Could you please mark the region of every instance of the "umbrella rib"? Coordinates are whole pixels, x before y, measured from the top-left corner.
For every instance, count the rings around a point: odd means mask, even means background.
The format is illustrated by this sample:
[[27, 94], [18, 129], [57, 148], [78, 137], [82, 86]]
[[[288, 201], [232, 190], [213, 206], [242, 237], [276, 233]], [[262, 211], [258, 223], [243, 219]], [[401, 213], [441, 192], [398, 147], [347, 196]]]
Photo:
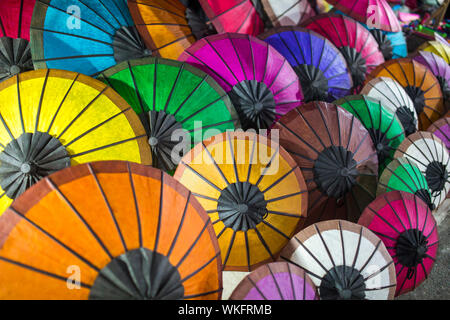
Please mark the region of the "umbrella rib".
[[324, 247], [331, 262], [334, 268], [335, 267], [336, 267], [335, 261], [334, 260], [324, 239], [323, 238], [322, 234], [317, 225], [318, 224], [314, 224], [314, 229], [315, 227], [316, 232], [319, 236], [320, 239]]
[[[380, 274], [392, 264], [395, 262], [392, 260], [390, 261], [384, 266], [375, 272], [371, 274], [365, 278], [364, 277], [364, 281], [366, 281], [378, 275], [379, 274]], [[381, 239], [380, 242], [382, 242]]]
[[142, 113], [146, 112], [145, 111], [145, 110], [141, 95], [139, 90], [137, 84], [133, 70], [129, 60], [127, 62], [128, 67], [133, 83], [134, 90], [139, 102], [139, 104], [141, 108]]
[[[109, 22], [98, 12], [93, 9], [89, 6], [82, 1], [84, 0], [79, 0], [79, 2], [87, 8], [102, 20], [113, 29], [116, 29], [116, 27], [114, 26]], [[118, 22], [115, 16], [111, 14], [112, 17]], [[105, 7], [106, 10], [110, 13], [108, 9]], [[102, 5], [104, 4], [102, 3], [101, 3]], [[119, 24], [120, 26], [120, 23]]]
[[22, 18], [23, 12], [24, 0], [20, 0], [20, 5], [18, 21], [18, 25], [17, 38], [21, 38], [22, 20], [23, 16]]
[[167, 109], [169, 105], [176, 87], [178, 83], [182, 73], [184, 71], [184, 67], [185, 65], [183, 62], [180, 67], [176, 78], [174, 83], [173, 84], [169, 95], [167, 99], [166, 104], [164, 108], [164, 112], [167, 112]]
[[277, 92], [273, 93], [274, 98], [275, 97], [279, 94], [285, 90], [286, 90], [291, 87], [294, 83], [297, 83], [298, 85], [299, 81], [298, 78], [294, 80], [290, 83], [279, 90]]
[[1, 15], [0, 18], [0, 28], [3, 34], [3, 37], [6, 37], [6, 32], [3, 22], [1, 18]]
[[288, 127], [282, 122], [280, 122], [278, 123], [286, 129], [299, 140], [303, 143], [313, 151], [317, 154], [319, 155], [320, 153], [319, 151], [314, 148], [314, 147], [304, 140], [296, 133]]
[[209, 260], [206, 263], [196, 270], [179, 281], [182, 283], [188, 280], [199, 273], [200, 272], [205, 268], [211, 263], [219, 257], [220, 253], [220, 251], [219, 251]]
[[352, 270], [355, 269], [356, 262], [357, 262], [361, 245], [362, 236], [363, 228], [361, 225], [359, 234], [358, 243], [356, 249], [354, 258], [352, 264]]
[[90, 55], [84, 55], [72, 56], [60, 57], [52, 58], [40, 59], [36, 59], [35, 62], [58, 61], [56, 60], [67, 60], [83, 58], [96, 58], [107, 57], [111, 57], [114, 55], [112, 54], [92, 54]]
[[194, 173], [201, 179], [215, 189], [220, 192], [223, 190], [217, 186], [212, 182], [202, 175], [197, 171], [191, 167], [186, 163], [182, 161], [181, 160], [181, 164], [182, 164], [192, 171]]
[[292, 173], [297, 169], [300, 167], [296, 166], [294, 167], [281, 177], [279, 178], [269, 186], [265, 189], [260, 192], [265, 193], [271, 189], [278, 184]]
[[[297, 300], [294, 284], [293, 277], [292, 278], [292, 273], [289, 262], [288, 264], [287, 262], [286, 264], [288, 271], [289, 278], [292, 294], [293, 299], [296, 300]], [[305, 300], [305, 288], [306, 282], [303, 276], [304, 281], [303, 282], [303, 299], [301, 300]]]
[[238, 29], [234, 32], [236, 33], [240, 33], [240, 32], [244, 25], [246, 23], [250, 16], [253, 11], [253, 7], [251, 5], [250, 8], [248, 12], [242, 22]]
[[[381, 244], [382, 243], [383, 243], [381, 239], [377, 242], [377, 244], [373, 250], [369, 257], [359, 270], [360, 274], [365, 269], [374, 256], [375, 254], [378, 250]], [[365, 281], [373, 275], [372, 273], [372, 275], [364, 279], [364, 281]], [[391, 262], [392, 264], [392, 259]]]
[[408, 230], [404, 224], [402, 220], [397, 212], [393, 207], [389, 201], [388, 200], [386, 196], [387, 195], [383, 195], [383, 197], [397, 218], [398, 220], [401, 224], [404, 230], [402, 231], [404, 231]]
[[158, 220], [155, 238], [155, 242], [153, 252], [157, 252], [161, 230], [161, 223], [163, 207], [164, 194], [163, 189], [164, 191], [164, 177], [165, 173], [161, 170], [160, 183], [161, 184], [160, 191], [160, 200], [158, 212]]
[[[289, 47], [281, 36], [281, 34], [280, 33], [276, 33], [276, 34], [283, 44], [288, 50], [289, 52], [292, 56], [296, 62], [297, 65], [299, 65], [301, 64], [298, 60], [296, 56]], [[303, 57], [303, 53], [299, 44], [298, 43], [298, 48], [299, 48], [302, 55]], [[298, 40], [294, 32], [291, 33], [293, 33], [295, 38], [297, 39], [297, 44], [298, 42]], [[306, 62], [304, 58], [303, 60]]]
[[258, 186], [264, 177], [266, 173], [272, 165], [273, 159], [274, 161], [275, 156], [279, 154], [279, 146], [277, 146], [277, 148], [273, 154], [267, 165], [264, 168], [264, 169], [255, 185]]
[[202, 141], [202, 145], [208, 156], [213, 163], [215, 167], [221, 176], [228, 186], [230, 185], [230, 183], [223, 172], [220, 168], [213, 156], [211, 154], [206, 145]]
[[19, 75], [17, 75], [16, 79], [17, 93], [19, 109], [20, 119], [22, 128], [22, 132], [25, 133], [25, 126], [23, 116], [22, 106], [20, 90]]
[[15, 140], [15, 138], [7, 124], [4, 119], [1, 113], [1, 109], [0, 111], [0, 119], [4, 127], [8, 133], [11, 139], [11, 140]]
[[198, 84], [189, 94], [186, 98], [178, 107], [173, 114], [175, 117], [179, 111], [189, 100], [193, 95], [201, 86], [209, 77], [210, 76], [206, 74]]
[[[390, 74], [391, 78], [399, 83], [401, 83], [400, 79], [392, 73], [390, 69], [385, 66], [387, 65], [383, 64], [381, 65], [384, 70], [385, 70]], [[405, 80], [407, 84], [409, 84], [408, 80], [405, 75], [404, 81]], [[404, 70], [403, 73], [404, 75]]]
[[267, 267], [274, 282], [278, 292], [281, 300], [285, 300], [282, 293], [280, 288], [278, 282], [277, 282], [272, 270], [271, 271], [270, 264], [268, 264]]
[[[409, 222], [410, 228], [413, 229], [413, 227], [410, 215], [408, 214], [406, 214], [407, 217]], [[403, 195], [402, 198], [401, 196], [402, 202], [406, 212], [407, 212], [407, 206], [405, 202]]]
[[385, 223], [399, 235], [402, 233], [396, 229], [390, 222], [383, 218], [384, 217], [377, 212], [370, 206], [368, 206], [368, 209], [371, 211], [380, 219]]
[[[99, 0], [100, 3], [105, 10], [108, 11], [109, 15], [115, 19], [118, 25], [121, 25], [120, 21], [117, 18], [109, 9], [107, 6], [105, 6], [102, 0]], [[125, 21], [126, 19], [126, 18], [120, 7], [120, 5], [119, 7], [115, 1], [112, 2], [121, 14]]]
[[[275, 17], [276, 20], [280, 20], [278, 19], [283, 16], [288, 12], [298, 5], [301, 1], [302, 1], [304, 0], [299, 0], [296, 2], [283, 12], [279, 15]], [[303, 14], [305, 13], [304, 11]]]
[[365, 291], [373, 291], [382, 290], [394, 287], [396, 287], [396, 284], [389, 284], [391, 285], [381, 286], [383, 287], [370, 288], [366, 288]]
[[[329, 272], [328, 271], [319, 260], [317, 257], [315, 257], [309, 249], [295, 236], [294, 237], [294, 238], [300, 245], [313, 259], [325, 272]], [[300, 267], [305, 270], [305, 271], [309, 273], [310, 272], [306, 269], [300, 266], [298, 267]], [[322, 279], [322, 277], [315, 276], [318, 277], [316, 278]]]
[[271, 88], [274, 84], [279, 76], [286, 63], [287, 60], [283, 60], [283, 62], [281, 66], [277, 72], [277, 73], [271, 83], [267, 88], [270, 90], [271, 90]]
[[264, 300], [268, 300], [258, 286], [257, 283], [254, 282], [250, 277], [251, 276], [247, 276], [246, 279], [248, 279], [248, 280], [251, 284], [258, 292], [263, 299]]
[[266, 203], [269, 203], [278, 201], [282, 200], [299, 195], [304, 194], [305, 194], [309, 191], [306, 190], [304, 190], [302, 191], [286, 195], [280, 196], [281, 197], [266, 200]]
[[184, 301], [185, 300], [197, 298], [203, 296], [210, 295], [216, 293], [217, 293], [223, 290], [224, 289], [221, 288], [207, 292], [197, 294], [186, 296], [183, 297]]
[[184, 262], [187, 257], [191, 252], [194, 247], [202, 236], [209, 225], [210, 223], [210, 219], [208, 218], [205, 223], [202, 229], [194, 241], [186, 252], [178, 262], [175, 267], [178, 269], [179, 269], [180, 265]]
[[319, 276], [311, 271], [307, 269], [306, 268], [301, 266], [297, 263], [293, 261], [288, 259], [288, 258], [281, 256], [279, 257], [284, 260], [286, 260], [285, 261], [294, 265], [300, 268], [305, 272], [310, 275], [318, 279], [322, 280], [324, 278], [320, 276]]
[[236, 234], [236, 232], [233, 228], [233, 233], [228, 247], [227, 250], [227, 251], [223, 264], [223, 268], [225, 268], [227, 263], [233, 246], [235, 240]]
[[221, 96], [217, 99], [205, 106], [191, 114], [182, 120], [181, 123], [183, 124], [187, 121], [201, 112], [214, 105], [227, 97], [226, 94], [225, 96]]
[[[240, 82], [238, 77], [236, 76], [231, 68], [228, 64], [223, 58], [218, 51], [213, 45], [207, 38], [204, 38], [208, 45], [211, 47], [222, 62], [227, 68], [228, 70], [235, 79], [238, 84]], [[236, 51], [237, 58], [240, 62], [239, 56]], [[232, 47], [236, 50], [233, 44], [232, 43]], [[245, 77], [245, 72], [244, 75]]]
[[245, 243], [246, 253], [246, 257], [248, 269], [249, 273], [251, 269], [250, 262], [250, 249], [248, 237], [247, 231], [245, 232], [244, 233]]
[[176, 39], [176, 40], [169, 42], [153, 50], [156, 51], [160, 51], [160, 50], [165, 48], [178, 42], [193, 36], [192, 32], [181, 37]]
[[264, 220], [261, 221], [261, 222], [266, 225], [273, 230], [285, 238], [289, 241], [291, 238], [284, 233], [280, 230], [271, 224]]
[[255, 150], [257, 141], [257, 135], [255, 135], [253, 139], [252, 148], [251, 154], [249, 160], [249, 166], [247, 176], [246, 182], [249, 182], [251, 174], [252, 167], [254, 155]]
[[257, 228], [254, 228], [255, 233], [256, 233], [259, 240], [261, 242], [265, 249], [269, 254], [272, 260], [275, 260], [274, 256], [264, 239], [261, 234]]
[[48, 79], [50, 70], [48, 69], [46, 73], [42, 90], [39, 102], [35, 123], [35, 132], [39, 131], [38, 130], [38, 128], [40, 116], [43, 100]]
[[221, 122], [208, 125], [200, 127], [201, 128], [195, 128], [191, 130], [185, 130], [189, 133], [192, 133], [196, 131], [203, 130], [208, 128], [215, 127], [225, 124], [230, 123], [234, 123], [234, 120], [232, 119], [224, 121]]
[[211, 21], [217, 20], [216, 19], [225, 14], [229, 12], [230, 11], [231, 11], [239, 6], [240, 6], [248, 1], [249, 0], [242, 0], [241, 2], [235, 5], [234, 6], [227, 9], [218, 14], [213, 18], [212, 17]]
[[[326, 147], [324, 143], [318, 134], [314, 129], [306, 118], [306, 117], [303, 116], [302, 112], [299, 111], [299, 108], [295, 108], [296, 113], [300, 116], [317, 138], [325, 150]], [[320, 111], [320, 106], [316, 104], [316, 107], [321, 115], [322, 117], [321, 109]], [[327, 132], [329, 133], [327, 126], [325, 125]], [[324, 124], [325, 124], [325, 120], [322, 118]], [[331, 137], [330, 135], [330, 139], [331, 141]]]
[[232, 140], [229, 132], [227, 130], [227, 135], [229, 143], [229, 145], [232, 157], [233, 166], [236, 179], [237, 183], [238, 182], [240, 181], [238, 173], [238, 170], [235, 159], [235, 154], [234, 149], [232, 144]]
[[130, 163], [127, 163], [127, 166], [128, 178], [133, 196], [134, 206], [135, 206], [135, 210], [137, 221], [138, 229], [139, 245], [141, 248], [143, 244], [142, 237], [142, 229], [140, 215], [139, 207], [135, 190], [134, 182], [130, 166]]
[[[137, 5], [141, 5], [149, 7], [165, 12], [172, 14], [181, 18], [185, 19], [185, 16], [183, 16], [177, 13], [166, 9], [167, 8], [162, 8], [154, 5], [142, 2], [138, 2], [134, 0], [129, 1], [132, 2], [133, 2], [137, 4]], [[170, 4], [170, 2], [165, 2], [168, 4]]]

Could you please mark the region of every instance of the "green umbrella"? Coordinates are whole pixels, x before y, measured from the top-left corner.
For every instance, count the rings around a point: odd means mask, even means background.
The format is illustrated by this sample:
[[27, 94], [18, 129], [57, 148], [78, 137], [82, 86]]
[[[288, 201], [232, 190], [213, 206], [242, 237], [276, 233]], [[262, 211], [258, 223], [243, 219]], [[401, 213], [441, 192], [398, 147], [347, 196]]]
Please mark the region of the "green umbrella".
[[377, 100], [361, 95], [357, 95], [353, 96], [348, 96], [333, 102], [342, 107], [359, 119], [369, 132], [378, 155], [379, 163], [379, 172], [381, 173], [385, 167], [393, 158], [393, 156], [397, 148], [405, 138], [403, 127], [397, 116], [392, 113]]
[[384, 170], [380, 177], [377, 189], [377, 196], [392, 191], [402, 191], [414, 194], [423, 200], [433, 211], [434, 206], [431, 200], [431, 194], [425, 177], [416, 164], [409, 159], [404, 157], [400, 157], [393, 160]]
[[153, 165], [168, 172], [172, 172], [183, 154], [190, 150], [193, 145], [217, 134], [239, 127], [238, 117], [232, 104], [227, 95], [215, 80], [199, 69], [181, 62], [153, 57], [126, 61], [103, 72], [98, 78], [113, 88], [130, 104], [140, 117], [148, 134], [148, 141], [151, 147], [154, 161]]

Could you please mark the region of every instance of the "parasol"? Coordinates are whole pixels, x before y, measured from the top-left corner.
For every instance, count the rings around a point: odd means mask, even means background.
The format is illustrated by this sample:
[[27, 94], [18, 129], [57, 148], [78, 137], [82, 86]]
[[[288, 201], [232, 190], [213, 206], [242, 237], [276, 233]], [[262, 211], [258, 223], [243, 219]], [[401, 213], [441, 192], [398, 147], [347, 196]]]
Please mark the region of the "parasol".
[[233, 130], [238, 123], [236, 113], [228, 97], [221, 87], [210, 77], [200, 70], [185, 63], [166, 59], [149, 57], [142, 59], [126, 61], [102, 73], [99, 78], [119, 93], [133, 108], [140, 116], [146, 130], [155, 166], [166, 171], [174, 171], [178, 162], [173, 152], [177, 145], [183, 143], [183, 151], [187, 152], [197, 143], [211, 136], [227, 130]]
[[265, 137], [249, 132], [227, 132], [200, 143], [183, 157], [175, 173], [174, 177], [191, 190], [210, 216], [219, 241], [224, 269], [228, 271], [251, 271], [261, 265], [276, 259], [280, 251], [303, 223], [307, 207], [307, 190], [301, 172], [287, 152], [273, 140], [269, 141]]
[[439, 41], [435, 40], [433, 41], [428, 41], [421, 45], [417, 50], [418, 51], [425, 51], [433, 53], [442, 58], [448, 63], [446, 64], [450, 64], [450, 45], [447, 44], [447, 45]]
[[36, 0], [5, 0], [0, 2], [0, 82], [21, 72], [32, 70], [33, 68], [29, 43], [30, 37], [29, 33], [31, 18]]
[[368, 229], [351, 222], [340, 220], [331, 220], [312, 225], [297, 234], [282, 251], [281, 258], [298, 266], [305, 270], [318, 288], [320, 299], [325, 300], [385, 300], [394, 298], [396, 283], [395, 268], [391, 257], [382, 241]]
[[378, 155], [379, 169], [380, 173], [392, 159], [397, 148], [405, 138], [405, 134], [401, 123], [399, 119], [378, 101], [362, 95], [347, 96], [333, 103], [339, 105], [354, 115], [365, 127], [369, 132], [371, 138]]
[[361, 91], [361, 94], [376, 100], [380, 101], [383, 106], [391, 113], [395, 114], [400, 121], [405, 131], [406, 135], [412, 134], [418, 130], [418, 117], [412, 100], [402, 86], [396, 81], [387, 77], [379, 77], [373, 79], [368, 82]]
[[358, 223], [368, 228], [381, 238], [394, 260], [397, 278], [396, 296], [403, 294], [414, 289], [418, 286], [426, 279], [432, 268], [435, 261], [438, 244], [438, 236], [436, 223], [430, 210], [424, 202], [417, 197], [408, 193], [397, 191], [393, 191], [379, 197], [366, 208]]
[[437, 137], [446, 145], [448, 151], [449, 150], [450, 150], [450, 119], [449, 115], [446, 115], [446, 116], [432, 124], [428, 129], [427, 131], [431, 132], [432, 133]]
[[391, 191], [401, 191], [411, 193], [415, 195], [421, 199], [433, 210], [435, 207], [431, 200], [431, 195], [426, 178], [422, 173], [416, 163], [405, 157], [401, 157], [395, 159], [389, 164], [381, 175], [379, 181], [377, 191], [378, 196]]
[[182, 54], [179, 59], [197, 67], [213, 77], [224, 89], [228, 94], [239, 115], [242, 126], [245, 130], [250, 128], [259, 129], [268, 129], [281, 116], [301, 104], [303, 97], [299, 79], [287, 60], [271, 46], [263, 41], [247, 35], [233, 34], [220, 34], [206, 37], [196, 43]]
[[226, 33], [226, 32], [247, 34], [256, 36], [264, 31], [264, 24], [270, 22], [261, 4], [260, 0], [222, 0], [218, 1], [214, 0], [199, 0], [202, 7], [208, 17], [213, 24], [218, 33]]
[[262, 266], [257, 269], [244, 278], [231, 295], [230, 300], [318, 300], [317, 290], [314, 284], [304, 270], [292, 264], [285, 262], [274, 262]]
[[272, 46], [286, 58], [294, 69], [300, 80], [303, 91], [305, 102], [308, 102], [317, 100], [330, 102], [334, 100], [350, 94], [353, 86], [351, 75], [347, 67], [346, 60], [340, 52], [329, 40], [310, 30], [298, 27], [284, 27], [282, 28], [276, 28], [260, 36], [263, 39]]
[[307, 184], [309, 195], [309, 205], [307, 218], [305, 224], [307, 226], [319, 221], [340, 218], [356, 222], [362, 211], [375, 197], [378, 172], [378, 161], [376, 151], [370, 138], [370, 134], [356, 117], [346, 110], [335, 105], [323, 102], [311, 102], [292, 111], [280, 119], [280, 120], [273, 128], [279, 130], [280, 143], [292, 156], [300, 168]]
[[351, 71], [355, 88], [357, 88], [364, 83], [366, 77], [375, 67], [384, 62], [384, 58], [375, 39], [369, 31], [363, 26], [354, 20], [345, 16], [337, 14], [322, 14], [312, 18], [304, 23], [303, 26], [320, 34], [330, 40], [341, 52], [344, 56]]
[[86, 76], [68, 71], [54, 70], [38, 70], [21, 74], [0, 83], [0, 187], [0, 215], [7, 207], [11, 201], [40, 179], [49, 174], [72, 165], [101, 160], [124, 160], [151, 165], [150, 149], [146, 141], [145, 131], [134, 111], [117, 93], [102, 83]]
[[170, 59], [177, 59], [181, 53], [193, 43], [195, 42], [195, 37], [186, 17], [186, 7], [178, 0], [129, 0], [128, 3], [129, 10], [139, 32], [146, 45], [152, 52], [155, 55]]
[[327, 0], [327, 2], [333, 5], [333, 10], [338, 10], [349, 16], [357, 21], [370, 27], [389, 32], [399, 32], [403, 30], [394, 12], [385, 0]]
[[310, 3], [310, 0], [260, 0], [262, 4], [264, 9], [268, 16], [271, 22], [274, 27], [287, 26], [293, 26], [300, 25], [301, 23], [315, 15], [315, 12], [313, 8]]
[[388, 61], [378, 67], [368, 76], [368, 80], [379, 77], [388, 77], [395, 80], [403, 87], [410, 97], [413, 102], [419, 118], [419, 130], [425, 130], [435, 121], [445, 114], [442, 92], [437, 79], [427, 67], [411, 59], [406, 58]]
[[[109, 161], [82, 165], [66, 169], [45, 178], [17, 199], [0, 219], [2, 234], [0, 254], [0, 298], [5, 299], [102, 299], [113, 300], [136, 299], [142, 300], [179, 299], [219, 299], [221, 291], [221, 263], [218, 245], [212, 226], [205, 212], [187, 189], [166, 174], [155, 168], [119, 161]], [[75, 271], [80, 275], [78, 291], [70, 287], [76, 285], [68, 274]]]
[[31, 25], [31, 49], [34, 65], [36, 69], [50, 68], [74, 71], [93, 76], [110, 67], [125, 60], [139, 58], [152, 54], [151, 50], [147, 49], [138, 32], [129, 12], [126, 0], [86, 0], [82, 1], [68, 0], [39, 0], [36, 4]]
[[431, 191], [432, 201], [436, 208], [445, 200], [449, 190], [450, 190], [450, 182], [449, 178], [450, 168], [450, 157], [446, 147], [441, 140], [431, 133], [419, 131], [419, 132], [409, 136], [402, 142], [394, 156], [395, 158], [402, 157], [407, 158], [416, 163], [420, 170], [426, 178], [430, 191]]

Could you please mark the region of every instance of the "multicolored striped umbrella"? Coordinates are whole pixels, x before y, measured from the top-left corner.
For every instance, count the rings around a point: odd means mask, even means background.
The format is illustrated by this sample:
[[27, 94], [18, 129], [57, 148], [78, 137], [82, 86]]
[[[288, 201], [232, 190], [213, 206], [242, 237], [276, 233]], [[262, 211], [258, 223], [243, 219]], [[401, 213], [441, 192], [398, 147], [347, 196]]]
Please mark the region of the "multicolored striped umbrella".
[[410, 135], [418, 130], [418, 116], [413, 102], [403, 87], [396, 81], [387, 77], [379, 77], [371, 80], [365, 85], [360, 94], [364, 95], [376, 100], [380, 101], [384, 108], [385, 108], [391, 113], [395, 114], [400, 121], [404, 129], [406, 135]]
[[[155, 168], [121, 161], [108, 161], [81, 165], [63, 170], [45, 178], [17, 199], [0, 219], [0, 223], [3, 227], [0, 254], [0, 299], [49, 299], [104, 300], [220, 299], [222, 283], [221, 274], [221, 260], [217, 241], [210, 221], [204, 210], [190, 192], [171, 177]], [[80, 275], [79, 279], [69, 277], [72, 272]]]
[[274, 141], [250, 132], [227, 132], [198, 144], [182, 159], [173, 177], [191, 190], [210, 216], [219, 241], [224, 269], [228, 271], [251, 271], [263, 264], [276, 260], [280, 251], [303, 224], [306, 215], [308, 199], [306, 186], [300, 170], [288, 153]]
[[272, 46], [286, 58], [294, 69], [300, 80], [303, 91], [305, 102], [316, 101], [324, 101], [331, 102], [342, 97], [349, 95], [353, 86], [352, 78], [345, 59], [340, 52], [330, 41], [313, 31], [299, 27], [284, 27], [282, 28], [276, 28], [260, 36], [260, 38], [264, 40]]
[[29, 43], [30, 37], [30, 26], [33, 10], [36, 0], [3, 0], [0, 4], [0, 82], [21, 72], [32, 70], [33, 68]]
[[430, 209], [421, 199], [409, 193], [394, 191], [380, 196], [365, 209], [358, 223], [366, 227], [376, 234], [383, 242], [394, 261], [397, 279], [396, 296], [400, 295], [415, 289], [418, 286], [427, 278], [434, 264], [436, 257], [439, 238], [438, 239], [437, 226]]
[[396, 283], [395, 269], [393, 261], [382, 241], [375, 234], [365, 227], [343, 220], [333, 220], [316, 223], [299, 232], [282, 251], [281, 258], [298, 266], [305, 270], [318, 288], [320, 299], [325, 300], [385, 300], [394, 298]]
[[369, 133], [362, 123], [348, 111], [333, 104], [322, 102], [310, 102], [290, 112], [279, 120], [273, 128], [279, 130], [280, 144], [290, 153], [301, 169], [307, 185], [309, 194], [309, 207], [305, 226], [309, 226], [315, 222], [339, 218], [357, 222], [362, 211], [375, 197], [378, 173], [378, 161], [377, 154]]
[[242, 127], [246, 130], [250, 128], [259, 129], [270, 128], [277, 119], [303, 102], [303, 94], [299, 79], [287, 60], [271, 46], [263, 41], [247, 35], [226, 33], [207, 37], [197, 42], [180, 56], [179, 60], [184, 61], [204, 71], [216, 80], [228, 94], [239, 115]]
[[322, 14], [312, 18], [304, 23], [303, 26], [320, 34], [332, 42], [341, 52], [345, 58], [352, 75], [354, 88], [357, 88], [363, 84], [368, 74], [380, 64], [385, 61], [382, 53], [373, 35], [362, 25], [349, 17], [337, 14]]
[[445, 200], [450, 189], [450, 182], [449, 178], [450, 172], [450, 155], [444, 143], [432, 133], [420, 131], [407, 137], [399, 147], [394, 156], [395, 158], [402, 157], [407, 158], [416, 163], [420, 170], [426, 178], [432, 198], [432, 201], [436, 208]]
[[450, 116], [447, 114], [446, 116], [432, 124], [428, 129], [427, 131], [432, 133], [437, 137], [446, 145], [448, 151], [449, 150], [450, 152]]
[[260, 0], [262, 4], [264, 9], [268, 16], [271, 22], [273, 27], [288, 26], [296, 26], [315, 15], [315, 11], [311, 5], [310, 0]]
[[36, 2], [31, 25], [31, 50], [35, 69], [53, 68], [78, 72], [91, 76], [95, 76], [101, 72], [123, 61], [151, 55], [151, 50], [146, 47], [138, 32], [130, 14], [126, 0], [86, 0], [82, 1], [74, 0], [41, 0]]
[[431, 195], [426, 178], [422, 173], [416, 163], [405, 157], [401, 157], [393, 160], [384, 170], [379, 179], [377, 191], [377, 196], [393, 191], [401, 191], [411, 193], [422, 199], [433, 211], [435, 207], [431, 200]]
[[[226, 94], [216, 81], [200, 70], [188, 64], [172, 60], [150, 57], [141, 59], [124, 62], [102, 73], [99, 78], [119, 93], [133, 108], [140, 117], [148, 136], [148, 142], [152, 150], [154, 166], [169, 172], [173, 171], [181, 158], [185, 154], [196, 144], [213, 135], [240, 127], [238, 117], [234, 108]], [[183, 150], [173, 151], [181, 146]]]
[[244, 278], [231, 295], [230, 300], [318, 300], [319, 298], [316, 287], [304, 270], [291, 263], [283, 262], [274, 262], [262, 266], [257, 269]]
[[379, 66], [368, 76], [368, 81], [380, 77], [388, 77], [394, 79], [403, 87], [410, 97], [413, 102], [419, 118], [419, 130], [425, 130], [435, 121], [445, 114], [442, 92], [438, 80], [427, 67], [409, 58], [390, 60]]
[[397, 148], [405, 138], [405, 134], [401, 123], [399, 119], [378, 101], [362, 95], [347, 96], [333, 103], [340, 106], [358, 118], [365, 127], [368, 130], [378, 155], [379, 169], [380, 174], [385, 167], [391, 160]]

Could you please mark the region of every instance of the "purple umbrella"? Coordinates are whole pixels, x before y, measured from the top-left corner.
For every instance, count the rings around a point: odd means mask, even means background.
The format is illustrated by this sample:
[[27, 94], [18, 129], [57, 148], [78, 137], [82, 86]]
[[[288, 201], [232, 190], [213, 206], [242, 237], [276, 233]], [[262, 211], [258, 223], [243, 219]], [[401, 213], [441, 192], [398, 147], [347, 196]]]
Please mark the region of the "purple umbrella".
[[316, 288], [314, 284], [304, 270], [291, 263], [285, 262], [274, 262], [262, 266], [257, 269], [245, 277], [235, 289], [231, 295], [230, 300], [318, 300], [318, 296]]
[[442, 141], [446, 146], [450, 153], [450, 116], [446, 116], [435, 122], [429, 127], [427, 131], [429, 131], [442, 140]]
[[240, 34], [225, 33], [206, 37], [197, 42], [189, 48], [179, 57], [179, 61], [184, 61], [204, 71], [216, 80], [228, 94], [239, 114], [243, 129], [271, 128], [272, 124], [283, 115], [300, 105], [304, 99], [299, 79], [287, 60], [270, 45], [252, 36]]
[[351, 94], [351, 90], [353, 83], [350, 70], [347, 67], [347, 63], [344, 57], [339, 50], [330, 41], [313, 31], [299, 27], [286, 27], [273, 29], [259, 37], [264, 40], [280, 52], [289, 62], [296, 72], [301, 82], [305, 98], [305, 102], [316, 101], [324, 101], [331, 102]]

